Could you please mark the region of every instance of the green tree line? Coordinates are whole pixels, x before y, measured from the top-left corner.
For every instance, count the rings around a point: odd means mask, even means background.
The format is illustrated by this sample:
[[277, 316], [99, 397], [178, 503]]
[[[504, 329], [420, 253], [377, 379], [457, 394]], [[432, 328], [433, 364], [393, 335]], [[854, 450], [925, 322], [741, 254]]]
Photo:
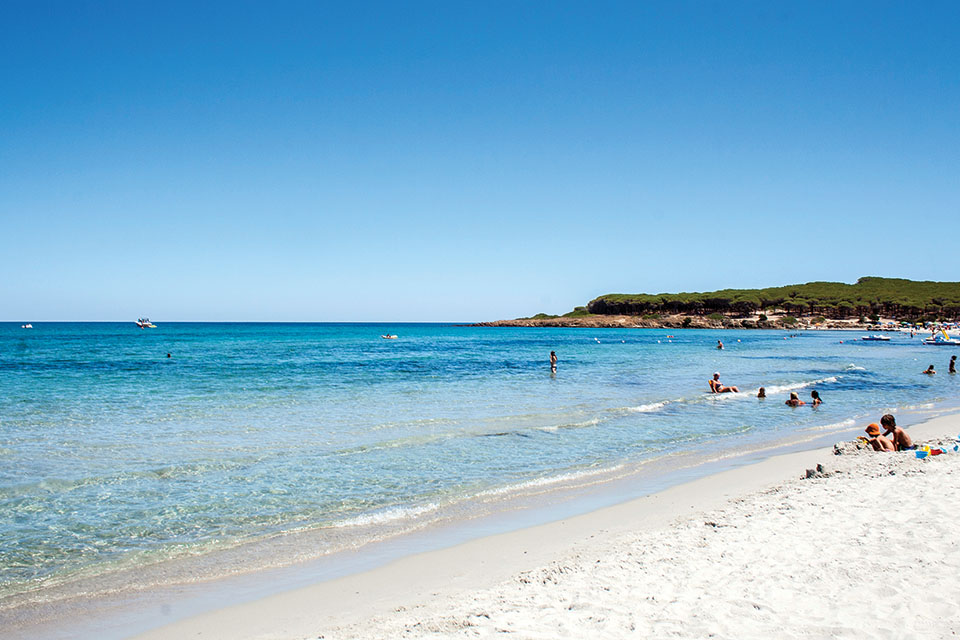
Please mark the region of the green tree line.
[[791, 315], [806, 315], [813, 314], [836, 319], [876, 315], [901, 319], [960, 318], [960, 282], [915, 281], [895, 278], [863, 277], [854, 284], [834, 282], [817, 282], [760, 289], [727, 289], [709, 292], [646, 294], [607, 294], [591, 300], [587, 306], [589, 313], [607, 315], [641, 315], [655, 313], [702, 315], [717, 313], [728, 315], [749, 315], [760, 311], [780, 310]]

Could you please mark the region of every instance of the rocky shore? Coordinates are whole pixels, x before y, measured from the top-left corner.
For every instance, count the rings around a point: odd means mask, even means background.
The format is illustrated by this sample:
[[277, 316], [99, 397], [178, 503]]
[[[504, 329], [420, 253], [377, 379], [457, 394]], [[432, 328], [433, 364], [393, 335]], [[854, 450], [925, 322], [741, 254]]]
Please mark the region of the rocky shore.
[[814, 324], [810, 318], [798, 318], [771, 316], [762, 320], [758, 316], [748, 317], [728, 317], [716, 318], [704, 316], [671, 315], [658, 318], [626, 315], [596, 315], [519, 318], [512, 320], [502, 320], [478, 323], [470, 326], [503, 327], [555, 327], [578, 328], [654, 328], [745, 329], [843, 329], [870, 330], [870, 325], [860, 323], [856, 321], [830, 320]]

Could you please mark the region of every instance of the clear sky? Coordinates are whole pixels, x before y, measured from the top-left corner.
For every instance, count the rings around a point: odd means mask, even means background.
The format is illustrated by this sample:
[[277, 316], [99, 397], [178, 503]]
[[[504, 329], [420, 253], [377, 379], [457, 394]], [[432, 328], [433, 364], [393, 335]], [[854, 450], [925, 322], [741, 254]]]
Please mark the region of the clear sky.
[[960, 270], [960, 2], [455, 2], [54, 2], [7, 0], [0, 9], [0, 320], [170, 320], [469, 321], [565, 312], [605, 292], [696, 291], [823, 280], [853, 281], [863, 274], [958, 281]]

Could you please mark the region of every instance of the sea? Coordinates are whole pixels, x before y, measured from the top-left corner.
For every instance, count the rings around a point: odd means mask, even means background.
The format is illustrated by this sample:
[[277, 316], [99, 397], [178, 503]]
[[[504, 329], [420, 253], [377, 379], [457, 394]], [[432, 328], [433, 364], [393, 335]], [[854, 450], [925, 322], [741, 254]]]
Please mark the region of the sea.
[[[217, 577], [305, 562], [451, 523], [468, 524], [494, 514], [503, 528], [531, 523], [520, 514], [579, 495], [577, 510], [589, 510], [604, 502], [603, 487], [617, 485], [619, 500], [650, 492], [668, 470], [683, 467], [688, 477], [715, 467], [718, 461], [849, 439], [890, 411], [904, 426], [956, 408], [960, 379], [945, 372], [954, 348], [921, 345], [921, 336], [889, 332], [890, 342], [862, 342], [862, 333], [848, 331], [702, 330], [472, 327], [452, 324], [163, 323], [150, 330], [128, 323], [68, 323], [0, 324], [0, 611], [39, 602]], [[792, 408], [783, 404], [792, 390], [809, 403], [811, 390], [819, 391], [824, 404]], [[741, 393], [710, 395], [707, 383], [714, 372]], [[932, 362], [941, 373], [934, 376], [920, 374]], [[550, 351], [558, 356], [557, 373], [550, 372]]]

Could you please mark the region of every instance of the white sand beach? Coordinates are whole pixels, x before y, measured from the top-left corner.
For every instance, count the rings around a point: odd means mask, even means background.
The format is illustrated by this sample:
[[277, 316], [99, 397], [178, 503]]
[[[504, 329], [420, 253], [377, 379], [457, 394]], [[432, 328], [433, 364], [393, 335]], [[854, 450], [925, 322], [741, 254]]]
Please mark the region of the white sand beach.
[[[731, 638], [947, 638], [960, 632], [956, 608], [960, 599], [960, 454], [954, 453], [918, 460], [913, 453], [882, 454], [864, 450], [836, 456], [831, 448], [785, 455], [701, 479], [650, 496], [571, 519], [478, 540], [447, 549], [406, 558], [379, 569], [198, 616], [144, 634], [141, 638], [468, 638], [506, 635], [519, 638], [618, 638], [622, 637]], [[960, 415], [937, 418], [908, 429], [915, 440], [953, 443], [960, 431]], [[822, 463], [825, 473], [805, 478], [805, 470]]]

